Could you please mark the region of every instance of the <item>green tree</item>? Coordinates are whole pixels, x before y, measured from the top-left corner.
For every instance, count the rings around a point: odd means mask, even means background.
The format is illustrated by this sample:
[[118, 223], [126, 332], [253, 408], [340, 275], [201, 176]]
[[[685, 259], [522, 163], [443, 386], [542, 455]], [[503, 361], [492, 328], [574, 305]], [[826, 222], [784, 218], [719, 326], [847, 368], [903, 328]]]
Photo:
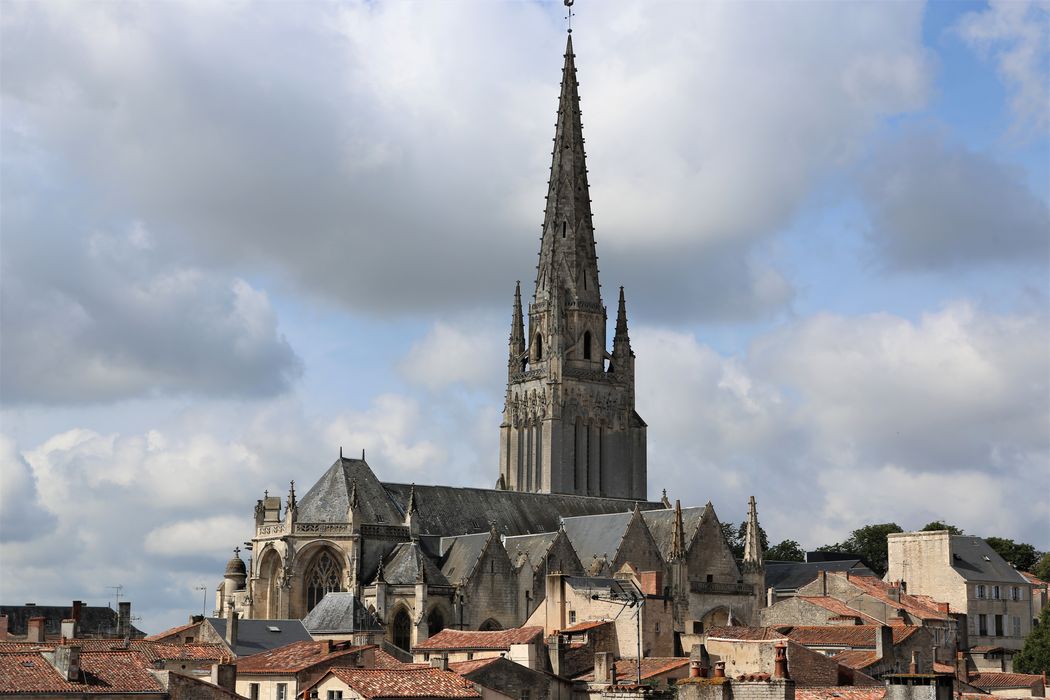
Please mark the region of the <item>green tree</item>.
[[[721, 530], [735, 558], [738, 559], [743, 559], [746, 540], [747, 523], [744, 521], [735, 526], [730, 523], [721, 523]], [[759, 530], [760, 542], [764, 552], [768, 547], [768, 538], [766, 533], [763, 528], [759, 524]]]
[[946, 530], [953, 535], [960, 535], [964, 534], [963, 530], [954, 525], [948, 524], [940, 520], [936, 520], [926, 525], [920, 530], [924, 532]]
[[1039, 622], [1026, 638], [1022, 650], [1014, 656], [1013, 662], [1014, 671], [1019, 673], [1036, 674], [1050, 673], [1050, 606], [1043, 609], [1040, 615]]
[[988, 545], [1009, 563], [1017, 569], [1023, 571], [1030, 571], [1039, 560], [1040, 554], [1033, 545], [1025, 543], [1018, 543], [1011, 539], [995, 537], [984, 538]]
[[892, 533], [903, 532], [902, 528], [895, 523], [884, 523], [864, 526], [853, 531], [850, 537], [841, 545], [845, 551], [855, 553], [880, 577], [884, 575], [888, 567], [888, 550], [887, 535]]
[[786, 539], [768, 549], [765, 553], [765, 559], [769, 561], [794, 561], [801, 562], [805, 561], [805, 552], [797, 541]]
[[1035, 576], [1044, 581], [1050, 581], [1050, 552], [1044, 554], [1032, 568], [1031, 571]]

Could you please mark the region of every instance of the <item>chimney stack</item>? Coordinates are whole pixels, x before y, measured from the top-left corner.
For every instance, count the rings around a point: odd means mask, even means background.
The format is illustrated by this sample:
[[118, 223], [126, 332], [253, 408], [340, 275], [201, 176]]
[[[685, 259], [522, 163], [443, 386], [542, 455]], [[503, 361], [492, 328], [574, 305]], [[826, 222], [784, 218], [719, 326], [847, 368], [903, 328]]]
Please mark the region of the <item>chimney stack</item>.
[[82, 614], [83, 602], [79, 600], [73, 600], [72, 603], [71, 613], [70, 617], [74, 620], [79, 624], [82, 618]]
[[63, 619], [61, 623], [61, 635], [63, 639], [76, 639], [77, 635], [77, 629], [76, 621], [72, 619]]
[[955, 672], [957, 680], [963, 683], [967, 683], [969, 680], [966, 658], [964, 652], [960, 651], [956, 653], [955, 664]]
[[790, 675], [788, 666], [787, 651], [787, 644], [782, 642], [775, 645], [775, 660], [773, 677], [779, 679], [790, 679]]
[[35, 643], [39, 644], [44, 642], [44, 628], [45, 618], [40, 616], [28, 618], [27, 633], [26, 641], [30, 643]]
[[229, 663], [219, 663], [212, 666], [211, 683], [225, 689], [232, 693], [236, 693], [236, 686], [237, 668], [235, 664]]
[[725, 678], [725, 661], [715, 661], [714, 671], [712, 677], [715, 678]]
[[117, 633], [120, 638], [129, 638], [131, 626], [130, 624], [131, 612], [131, 605], [130, 601], [118, 601]]
[[231, 600], [228, 604], [226, 619], [226, 631], [225, 640], [232, 652], [236, 653], [236, 648], [238, 636], [238, 615]]
[[614, 667], [613, 654], [609, 652], [599, 652], [595, 654], [594, 669], [594, 683], [599, 684], [610, 684], [614, 683], [613, 676]]
[[[556, 633], [550, 639], [548, 646], [548, 650], [553, 675], [561, 675], [565, 665], [563, 640], [562, 635]], [[551, 581], [548, 576], [548, 583]]]
[[5, 615], [0, 615], [0, 641], [5, 641], [8, 639], [9, 621], [8, 617], [5, 613]]
[[891, 627], [887, 625], [880, 625], [876, 631], [875, 642], [875, 655], [880, 660], [892, 664], [895, 659], [893, 640], [893, 631]]
[[449, 662], [447, 654], [439, 654], [431, 657], [430, 662], [431, 667], [445, 671], [449, 671]]
[[911, 658], [908, 669], [908, 673], [913, 674], [918, 674], [920, 671], [920, 666], [919, 651], [915, 648], [911, 653]]
[[53, 658], [52, 664], [64, 680], [71, 681], [75, 681], [79, 680], [80, 674], [80, 655], [81, 649], [79, 645], [60, 645], [55, 648]]
[[827, 571], [823, 569], [819, 571], [818, 576], [820, 583], [820, 595], [826, 597], [828, 593]]

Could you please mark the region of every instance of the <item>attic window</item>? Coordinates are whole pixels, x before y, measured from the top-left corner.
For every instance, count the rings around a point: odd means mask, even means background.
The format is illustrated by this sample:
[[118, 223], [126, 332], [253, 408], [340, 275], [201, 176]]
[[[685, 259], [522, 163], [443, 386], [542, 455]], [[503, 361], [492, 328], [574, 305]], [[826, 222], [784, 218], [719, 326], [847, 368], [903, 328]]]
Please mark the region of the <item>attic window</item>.
[[986, 555], [982, 557], [985, 561], [989, 561], [990, 563], [990, 557], [989, 557]]
[[267, 627], [270, 632], [278, 633], [281, 631], [279, 627], [271, 625]]

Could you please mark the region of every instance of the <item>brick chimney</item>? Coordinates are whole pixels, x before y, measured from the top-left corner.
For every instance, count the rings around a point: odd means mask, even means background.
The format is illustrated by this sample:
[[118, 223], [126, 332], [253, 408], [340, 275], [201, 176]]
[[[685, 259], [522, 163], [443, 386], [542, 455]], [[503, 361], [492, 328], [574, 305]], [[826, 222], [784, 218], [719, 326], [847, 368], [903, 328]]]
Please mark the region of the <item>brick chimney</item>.
[[79, 624], [82, 618], [82, 614], [83, 602], [79, 600], [73, 600], [71, 608], [71, 613], [70, 617], [74, 620]]
[[79, 680], [80, 674], [80, 655], [81, 649], [79, 645], [61, 645], [56, 647], [54, 651], [52, 664], [64, 680], [71, 681], [75, 681]]
[[40, 644], [44, 642], [44, 628], [45, 618], [41, 616], [37, 616], [28, 618], [27, 633], [27, 642]]
[[639, 574], [640, 587], [643, 594], [650, 595], [663, 595], [663, 571], [646, 571]]
[[875, 654], [878, 659], [892, 665], [895, 660], [895, 655], [893, 641], [893, 632], [892, 627], [886, 625], [882, 625], [877, 628], [875, 635]]
[[594, 669], [594, 683], [599, 684], [611, 684], [615, 681], [613, 679], [614, 665], [613, 654], [609, 652], [599, 652], [595, 654]]
[[901, 587], [901, 581], [895, 581], [890, 584], [888, 590], [888, 597], [896, 603], [900, 603]]
[[131, 611], [131, 605], [130, 601], [118, 601], [117, 633], [120, 638], [126, 638], [130, 637], [131, 623], [130, 625]]

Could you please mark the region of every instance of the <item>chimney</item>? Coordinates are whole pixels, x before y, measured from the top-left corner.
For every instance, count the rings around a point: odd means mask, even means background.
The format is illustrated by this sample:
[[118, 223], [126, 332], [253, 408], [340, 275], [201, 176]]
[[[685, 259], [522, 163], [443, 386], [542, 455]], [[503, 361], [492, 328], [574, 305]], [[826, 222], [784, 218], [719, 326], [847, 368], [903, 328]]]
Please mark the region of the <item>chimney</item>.
[[790, 675], [788, 666], [787, 651], [787, 644], [782, 642], [775, 645], [775, 660], [773, 677], [779, 679], [790, 679]]
[[766, 606], [769, 607], [773, 606], [775, 602], [775, 590], [772, 586], [767, 589], [767, 597]]
[[875, 632], [875, 655], [879, 660], [892, 664], [895, 659], [893, 640], [893, 631], [891, 627], [887, 625], [880, 625]]
[[558, 571], [546, 575], [546, 599], [545, 603], [546, 619], [545, 633], [550, 634], [566, 628], [566, 605], [564, 585], [564, 575]]
[[818, 572], [818, 577], [820, 584], [820, 595], [826, 597], [828, 593], [827, 571], [822, 569]]
[[911, 653], [911, 658], [908, 669], [908, 673], [913, 674], [918, 674], [920, 665], [919, 655], [919, 651], [915, 648]]
[[961, 651], [956, 653], [955, 664], [955, 674], [956, 678], [959, 682], [966, 683], [969, 681], [969, 677], [965, 653]]
[[82, 614], [83, 602], [79, 600], [72, 601], [72, 606], [71, 613], [70, 617], [74, 620], [79, 624], [82, 618]]
[[888, 590], [888, 597], [896, 603], [900, 603], [900, 583], [901, 582], [897, 581], [890, 584]]
[[72, 619], [63, 619], [61, 623], [61, 635], [63, 639], [75, 639], [77, 636], [77, 627], [76, 620]]
[[663, 591], [662, 589], [663, 585], [662, 581], [663, 571], [648, 571], [646, 572], [641, 572], [639, 576], [642, 592], [643, 594], [652, 595], [661, 595]]
[[236, 693], [236, 688], [237, 668], [235, 664], [229, 663], [218, 663], [212, 666], [211, 681], [212, 684], [225, 689], [232, 693]]
[[232, 601], [230, 601], [227, 608], [226, 623], [226, 631], [225, 640], [230, 649], [235, 653], [238, 637], [238, 615], [235, 609]]
[[609, 652], [599, 652], [595, 654], [594, 667], [594, 683], [599, 684], [611, 684], [614, 682], [613, 675], [614, 668], [613, 654]]
[[[557, 676], [562, 674], [564, 663], [564, 650], [561, 634], [554, 634], [548, 643], [548, 649], [550, 660], [552, 673]], [[548, 576], [548, 583], [551, 581]]]
[[449, 671], [449, 663], [447, 654], [438, 654], [431, 657], [430, 662], [431, 667], [445, 671]]
[[130, 638], [130, 631], [131, 605], [130, 601], [118, 601], [117, 631], [119, 638]]
[[8, 617], [5, 613], [5, 615], [0, 615], [0, 641], [5, 641], [8, 639], [8, 635], [9, 623]]
[[712, 677], [715, 678], [725, 678], [725, 661], [715, 661], [714, 671]]
[[80, 674], [80, 655], [81, 649], [79, 645], [60, 645], [55, 648], [53, 658], [52, 664], [64, 680], [69, 681], [75, 681], [79, 680]]
[[26, 641], [30, 643], [35, 643], [39, 644], [44, 642], [44, 626], [45, 618], [40, 616], [29, 618], [27, 628], [27, 636]]
[[931, 663], [934, 664], [938, 663], [938, 646], [935, 644], [931, 646]]

